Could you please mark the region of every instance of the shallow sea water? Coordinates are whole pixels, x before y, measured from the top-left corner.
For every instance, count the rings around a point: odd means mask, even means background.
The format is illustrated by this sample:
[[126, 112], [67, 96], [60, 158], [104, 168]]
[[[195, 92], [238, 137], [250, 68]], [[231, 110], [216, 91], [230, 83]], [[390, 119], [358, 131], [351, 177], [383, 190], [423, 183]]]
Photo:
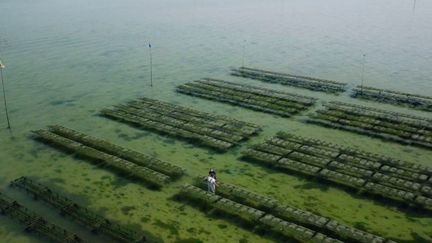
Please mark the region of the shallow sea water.
[[[12, 130], [0, 129], [0, 189], [51, 220], [93, 242], [105, 242], [88, 233], [85, 229], [58, 216], [55, 211], [19, 192], [7, 188], [9, 181], [23, 175], [38, 179], [111, 219], [143, 229], [167, 242], [272, 242], [271, 238], [258, 235], [236, 222], [207, 214], [188, 205], [171, 200], [182, 184], [191, 182], [196, 175], [205, 175], [209, 168], [215, 168], [221, 181], [243, 186], [252, 191], [273, 197], [287, 204], [312, 211], [396, 240], [411, 242], [432, 241], [432, 216], [358, 195], [341, 188], [282, 173], [238, 160], [241, 153], [249, 145], [258, 143], [282, 130], [386, 155], [421, 164], [432, 166], [432, 151], [302, 123], [301, 116], [287, 119], [175, 93], [175, 85], [203, 77], [222, 78], [317, 97], [320, 101], [339, 100], [410, 113], [432, 118], [432, 114], [370, 102], [352, 100], [346, 95], [336, 96], [238, 78], [229, 76], [229, 67], [241, 66], [244, 47], [244, 65], [348, 82], [352, 86], [360, 84], [362, 55], [366, 53], [365, 72], [365, 85], [430, 95], [432, 91], [430, 64], [432, 60], [432, 2], [423, 0], [412, 1], [406, 0], [274, 0], [200, 1], [78, 0], [74, 1], [58, 0], [0, 0], [0, 57], [7, 67], [4, 71]], [[141, 96], [154, 98], [263, 125], [263, 133], [227, 153], [219, 153], [173, 138], [162, 136], [97, 116], [99, 110]], [[159, 191], [151, 190], [139, 183], [123, 178], [109, 170], [99, 167], [32, 140], [31, 130], [44, 128], [52, 124], [60, 124], [169, 161], [186, 169], [187, 175]], [[41, 242], [38, 238], [22, 233], [22, 227], [5, 217], [0, 217], [0, 242]], [[154, 86], [149, 86], [149, 61], [147, 43], [152, 42]], [[4, 108], [0, 112], [0, 127], [6, 127]]]

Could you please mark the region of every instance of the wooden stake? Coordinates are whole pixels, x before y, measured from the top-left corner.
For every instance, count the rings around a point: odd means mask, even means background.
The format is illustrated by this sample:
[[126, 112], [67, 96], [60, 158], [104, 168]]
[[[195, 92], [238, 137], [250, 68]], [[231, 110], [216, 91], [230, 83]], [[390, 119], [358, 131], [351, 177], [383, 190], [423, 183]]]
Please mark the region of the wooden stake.
[[6, 94], [5, 90], [3, 74], [3, 70], [5, 67], [5, 65], [0, 61], [0, 73], [2, 85], [3, 91], [4, 103], [6, 116], [8, 127], [6, 128], [11, 129], [9, 117], [8, 112], [7, 105]]
[[151, 87], [153, 87], [152, 76], [152, 56], [151, 47], [151, 43], [149, 43], [149, 47], [150, 63], [150, 75]]
[[364, 76], [364, 71], [365, 63], [365, 59], [366, 55], [364, 53], [363, 55], [362, 69], [361, 78], [361, 94], [363, 94]]
[[243, 40], [242, 56], [242, 67], [244, 67], [245, 55], [245, 46], [246, 40]]

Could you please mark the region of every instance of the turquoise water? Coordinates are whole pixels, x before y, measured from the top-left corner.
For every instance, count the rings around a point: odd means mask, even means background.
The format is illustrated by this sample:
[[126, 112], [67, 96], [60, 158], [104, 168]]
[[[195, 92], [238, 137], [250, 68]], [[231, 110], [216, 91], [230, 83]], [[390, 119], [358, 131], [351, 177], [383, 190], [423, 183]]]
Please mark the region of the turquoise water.
[[[50, 209], [7, 187], [9, 181], [23, 175], [31, 176], [57, 188], [107, 217], [140, 227], [168, 242], [184, 239], [198, 239], [204, 242], [267, 242], [272, 240], [257, 235], [249, 230], [170, 199], [183, 183], [191, 182], [193, 176], [206, 174], [210, 167], [216, 168], [222, 181], [240, 185], [298, 207], [304, 208], [352, 225], [362, 225], [371, 232], [405, 241], [432, 240], [432, 217], [408, 212], [332, 187], [325, 187], [315, 182], [269, 170], [237, 160], [241, 152], [249, 145], [258, 143], [282, 130], [391, 156], [431, 166], [432, 152], [424, 149], [404, 146], [367, 137], [305, 124], [299, 121], [300, 117], [286, 119], [174, 93], [175, 85], [203, 77], [222, 78], [316, 97], [324, 101], [332, 100], [353, 101], [345, 95], [335, 96], [228, 76], [229, 67], [241, 66], [244, 52], [244, 65], [348, 82], [352, 86], [361, 84], [362, 54], [366, 54], [365, 69], [365, 85], [428, 95], [432, 93], [430, 64], [432, 59], [432, 2], [400, 0], [344, 0], [198, 1], [78, 0], [74, 1], [56, 0], [37, 1], [21, 0], [0, 0], [0, 57], [6, 66], [4, 70], [12, 129], [11, 133], [6, 129], [0, 130], [0, 186], [4, 192], [17, 198], [31, 208], [92, 241], [98, 241], [83, 229], [59, 217]], [[182, 141], [143, 131], [96, 116], [99, 110], [141, 96], [154, 98], [263, 125], [264, 133], [226, 154], [218, 154]], [[43, 128], [51, 124], [60, 124], [169, 161], [186, 169], [189, 175], [159, 192], [150, 190], [106, 170], [92, 165], [32, 140], [30, 130]], [[37, 238], [22, 233], [21, 227], [4, 217], [0, 217], [0, 240], [8, 242], [38, 242]], [[431, 117], [429, 113], [362, 101], [356, 103]], [[149, 86], [149, 40], [152, 44], [154, 87]], [[6, 127], [5, 112], [0, 108], [0, 127]]]

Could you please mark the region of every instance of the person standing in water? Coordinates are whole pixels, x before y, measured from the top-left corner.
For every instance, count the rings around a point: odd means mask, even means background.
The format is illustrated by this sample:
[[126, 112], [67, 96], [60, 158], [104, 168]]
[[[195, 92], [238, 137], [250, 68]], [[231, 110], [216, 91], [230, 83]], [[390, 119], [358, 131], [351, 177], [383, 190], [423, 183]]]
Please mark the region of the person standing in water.
[[212, 174], [214, 173], [209, 173], [207, 177], [208, 192], [215, 194], [216, 186], [218, 186], [215, 174], [216, 173]]

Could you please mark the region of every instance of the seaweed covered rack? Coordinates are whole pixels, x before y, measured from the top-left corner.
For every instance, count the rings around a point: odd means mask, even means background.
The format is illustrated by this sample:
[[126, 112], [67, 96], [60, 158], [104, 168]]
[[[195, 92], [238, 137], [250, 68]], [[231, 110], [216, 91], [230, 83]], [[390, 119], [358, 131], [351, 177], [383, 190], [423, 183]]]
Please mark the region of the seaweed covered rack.
[[284, 117], [290, 117], [308, 109], [316, 102], [315, 98], [265, 88], [220, 80], [205, 78], [203, 79], [191, 82], [178, 86], [176, 90], [181, 93], [206, 99], [213, 100], [262, 112], [273, 114]]
[[[225, 183], [219, 183], [218, 190], [217, 188], [218, 194], [226, 198], [263, 211], [277, 217], [316, 231], [342, 241], [357, 242], [367, 243], [372, 242], [391, 242], [391, 240], [360, 230], [332, 219], [321, 216], [307, 210], [296, 208], [282, 203], [272, 198], [249, 191], [242, 187], [236, 185]], [[205, 187], [203, 183], [199, 183], [200, 181], [196, 180], [196, 185], [201, 188]]]
[[0, 215], [5, 215], [17, 221], [25, 227], [25, 232], [33, 232], [52, 242], [65, 243], [78, 243], [85, 241], [75, 234], [68, 231], [56, 225], [49, 222], [43, 218], [39, 215], [31, 211], [16, 201], [12, 199], [1, 193], [0, 194]]
[[191, 200], [196, 201], [206, 207], [210, 207], [224, 214], [234, 216], [259, 227], [265, 231], [269, 231], [280, 235], [288, 239], [293, 238], [302, 242], [356, 242], [360, 243], [379, 242], [393, 242], [393, 241], [343, 224], [331, 219], [303, 210], [282, 204], [274, 199], [246, 190], [238, 186], [226, 183], [220, 183], [218, 189], [217, 195], [206, 192], [202, 189], [203, 183], [196, 179], [196, 186], [188, 185], [184, 185], [181, 196]]
[[274, 137], [269, 139], [263, 143], [255, 146], [244, 152], [243, 159], [269, 165], [277, 170], [294, 172], [319, 178], [356, 189], [367, 194], [373, 194], [419, 208], [432, 210], [432, 168], [419, 165], [375, 154], [369, 153], [352, 148], [340, 146], [322, 141], [310, 139], [286, 133], [279, 133]]
[[414, 116], [402, 113], [394, 112], [363, 106], [333, 101], [328, 103], [324, 104], [324, 109], [318, 110], [316, 114], [312, 114], [306, 121], [312, 123], [334, 128], [341, 129], [394, 141], [405, 144], [420, 146], [427, 148], [432, 148], [432, 120], [424, 117]]
[[391, 104], [400, 106], [404, 106], [412, 108], [432, 112], [432, 97], [407, 93], [396, 91], [365, 86], [358, 86], [353, 89], [351, 96], [357, 98]]
[[242, 67], [238, 68], [231, 69], [231, 75], [240, 77], [249, 78], [270, 83], [275, 83], [307, 89], [317, 91], [333, 94], [337, 94], [345, 92], [347, 84], [341, 82], [310, 77], [270, 71], [266, 70], [259, 69], [246, 67]]
[[219, 211], [224, 214], [236, 217], [248, 223], [264, 227], [273, 232], [288, 238], [293, 238], [301, 242], [341, 242], [339, 241], [309, 229], [273, 216], [262, 211], [242, 204], [223, 197], [221, 196], [212, 194], [192, 185], [184, 185], [181, 192], [181, 197], [189, 200], [194, 201]]
[[111, 221], [93, 212], [87, 208], [77, 204], [77, 203], [59, 194], [46, 186], [36, 182], [26, 177], [21, 177], [11, 182], [11, 187], [24, 190], [35, 198], [43, 201], [60, 211], [61, 215], [68, 216], [91, 230], [91, 231], [107, 237], [117, 242], [130, 243], [147, 242], [143, 233], [132, 230], [127, 227]]
[[152, 99], [142, 98], [123, 105], [119, 105], [111, 109], [105, 109], [101, 111], [101, 114], [106, 117], [133, 124], [141, 128], [154, 131], [175, 137], [179, 137], [198, 144], [222, 151], [225, 151], [247, 139], [261, 131], [260, 127], [254, 124], [237, 120], [223, 116], [216, 115]]
[[162, 161], [154, 157], [112, 144], [108, 142], [79, 132], [71, 129], [60, 126], [50, 126], [48, 130], [37, 130], [33, 132], [39, 140], [43, 141], [79, 155], [90, 159], [98, 164], [106, 165], [127, 175], [142, 180], [150, 185], [159, 187], [164, 185], [173, 179], [180, 176], [184, 173], [183, 169], [166, 161]]

